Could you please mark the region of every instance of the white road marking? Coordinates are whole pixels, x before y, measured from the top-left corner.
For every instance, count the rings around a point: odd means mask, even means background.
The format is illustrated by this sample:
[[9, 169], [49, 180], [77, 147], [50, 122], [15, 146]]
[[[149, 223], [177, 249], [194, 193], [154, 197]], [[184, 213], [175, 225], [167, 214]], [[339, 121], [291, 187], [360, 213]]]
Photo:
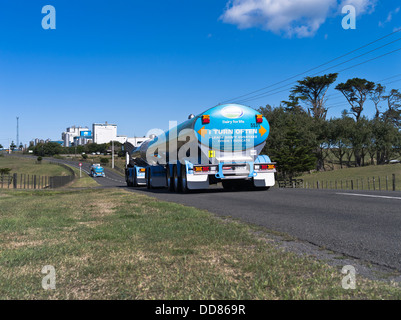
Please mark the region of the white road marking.
[[355, 196], [364, 197], [379, 198], [388, 199], [392, 199], [401, 200], [401, 197], [382, 196], [372, 195], [361, 194], [345, 193], [338, 193], [336, 194], [341, 195]]

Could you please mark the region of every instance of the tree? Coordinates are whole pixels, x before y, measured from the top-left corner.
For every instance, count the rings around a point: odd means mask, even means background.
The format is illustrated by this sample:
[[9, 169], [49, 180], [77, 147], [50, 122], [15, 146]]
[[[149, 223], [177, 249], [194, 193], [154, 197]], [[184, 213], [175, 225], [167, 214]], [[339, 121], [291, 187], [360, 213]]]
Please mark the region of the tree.
[[295, 97], [292, 93], [289, 97], [289, 101], [282, 101], [282, 104], [284, 104], [284, 110], [287, 112], [294, 114], [300, 113], [304, 113], [305, 112], [299, 102], [300, 98], [301, 97]]
[[356, 163], [356, 166], [365, 166], [365, 157], [368, 151], [371, 141], [372, 129], [371, 131], [370, 121], [365, 117], [361, 117], [358, 122], [354, 122], [353, 127], [350, 133], [350, 140], [352, 144], [354, 151]]
[[332, 73], [324, 76], [307, 77], [304, 80], [298, 81], [298, 85], [293, 88], [291, 92], [294, 97], [299, 98], [307, 104], [309, 113], [312, 116], [317, 119], [325, 119], [327, 114], [327, 109], [325, 106], [325, 96], [330, 85], [336, 81], [338, 74], [336, 73]]
[[335, 89], [339, 91], [344, 95], [351, 107], [351, 112], [355, 117], [356, 121], [359, 121], [362, 113], [364, 104], [367, 98], [373, 91], [375, 87], [374, 82], [367, 81], [366, 79], [354, 78], [349, 80], [345, 83], [341, 83], [337, 85]]
[[34, 154], [37, 156], [53, 156], [59, 154], [61, 154], [63, 150], [62, 146], [58, 143], [52, 142], [48, 142], [50, 143], [40, 143], [36, 145], [33, 149]]
[[278, 164], [278, 170], [282, 173], [284, 178], [292, 179], [295, 175], [306, 171], [311, 170], [315, 167], [316, 163], [316, 158], [313, 152], [313, 147], [307, 144], [305, 144], [302, 135], [299, 131], [295, 121], [288, 124], [288, 130], [285, 136], [284, 144], [282, 148], [278, 150], [276, 156], [276, 160]]
[[15, 144], [13, 140], [10, 145], [10, 148], [13, 152], [15, 150], [17, 146]]
[[349, 138], [350, 136], [350, 130], [353, 120], [353, 119], [346, 116], [341, 118], [335, 119], [331, 119], [328, 124], [329, 128], [329, 137], [331, 148], [332, 153], [339, 161], [341, 169], [343, 168], [344, 160], [343, 160], [347, 153], [351, 148], [351, 143]]
[[[264, 115], [270, 124], [270, 134], [265, 147], [261, 153], [269, 155], [275, 161], [279, 163], [278, 168], [281, 174], [287, 177], [291, 177], [302, 170], [312, 170], [316, 165], [316, 155], [315, 151], [317, 147], [317, 136], [314, 127], [315, 121], [306, 112], [298, 113], [292, 113], [287, 111], [282, 106], [274, 108], [268, 105], [264, 108], [260, 107], [259, 112]], [[311, 164], [304, 159], [308, 156], [313, 163], [313, 166], [305, 166], [305, 163]], [[301, 161], [298, 164], [293, 161], [294, 157]], [[290, 166], [294, 166], [295, 169], [291, 169]], [[306, 148], [299, 149], [301, 146]], [[294, 141], [290, 140], [294, 137]]]
[[372, 127], [373, 139], [373, 144], [376, 151], [377, 164], [383, 164], [390, 159], [395, 152], [395, 146], [399, 144], [400, 138], [400, 132], [391, 122], [387, 122], [382, 120], [374, 120]]
[[11, 168], [0, 168], [0, 175], [5, 175], [10, 173], [11, 172]]
[[384, 99], [388, 100], [387, 101], [388, 109], [384, 112], [383, 116], [383, 120], [386, 122], [390, 122], [392, 123], [399, 128], [401, 128], [401, 92], [398, 91], [400, 90], [393, 89], [388, 96], [384, 96]]
[[0, 149], [3, 149], [3, 147], [0, 143]]
[[379, 107], [380, 102], [384, 101], [385, 97], [383, 96], [385, 92], [385, 87], [384, 87], [380, 84], [376, 84], [376, 86], [374, 89], [370, 94], [371, 100], [373, 101], [376, 110], [375, 119], [378, 119], [380, 116], [380, 105]]

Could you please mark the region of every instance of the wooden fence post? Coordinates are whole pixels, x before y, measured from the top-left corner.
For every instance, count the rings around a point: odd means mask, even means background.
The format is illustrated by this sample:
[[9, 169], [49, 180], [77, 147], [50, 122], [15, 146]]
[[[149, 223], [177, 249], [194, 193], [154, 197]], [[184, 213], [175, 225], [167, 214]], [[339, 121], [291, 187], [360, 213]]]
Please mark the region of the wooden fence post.
[[395, 174], [392, 174], [392, 179], [393, 187], [393, 191], [396, 191], [396, 181]]

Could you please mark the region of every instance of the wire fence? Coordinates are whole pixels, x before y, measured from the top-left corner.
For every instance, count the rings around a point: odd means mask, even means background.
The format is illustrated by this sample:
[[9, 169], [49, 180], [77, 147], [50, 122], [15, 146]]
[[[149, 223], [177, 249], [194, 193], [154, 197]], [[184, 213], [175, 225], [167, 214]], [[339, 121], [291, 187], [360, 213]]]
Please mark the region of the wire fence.
[[395, 173], [390, 176], [380, 176], [366, 177], [342, 179], [330, 180], [308, 180], [306, 181], [301, 179], [285, 180], [278, 180], [278, 188], [297, 188], [312, 189], [345, 190], [375, 191], [401, 191], [401, 179], [397, 177]]
[[52, 189], [64, 187], [75, 179], [75, 172], [69, 167], [63, 164], [57, 164], [68, 170], [70, 174], [65, 176], [49, 176], [25, 174], [14, 173], [2, 174], [0, 176], [0, 189], [24, 189], [29, 190]]

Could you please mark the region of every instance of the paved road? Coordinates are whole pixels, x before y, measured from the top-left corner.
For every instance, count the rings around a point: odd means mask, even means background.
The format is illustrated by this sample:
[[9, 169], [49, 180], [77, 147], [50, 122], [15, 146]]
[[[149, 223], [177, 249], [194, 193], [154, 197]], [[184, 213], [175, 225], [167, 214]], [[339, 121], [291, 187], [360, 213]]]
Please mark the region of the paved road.
[[[202, 192], [186, 194], [180, 194], [168, 193], [165, 189], [149, 190], [142, 188], [129, 188], [129, 190], [144, 193], [162, 200], [175, 202], [207, 210], [222, 216], [229, 216], [273, 230], [286, 233], [297, 238], [331, 250], [401, 271], [401, 193], [332, 191], [322, 190], [286, 189], [282, 190], [273, 188], [269, 191], [245, 192], [228, 192], [221, 189], [213, 189]], [[124, 178], [106, 168], [106, 178], [96, 179], [101, 185], [109, 187], [125, 187]]]

